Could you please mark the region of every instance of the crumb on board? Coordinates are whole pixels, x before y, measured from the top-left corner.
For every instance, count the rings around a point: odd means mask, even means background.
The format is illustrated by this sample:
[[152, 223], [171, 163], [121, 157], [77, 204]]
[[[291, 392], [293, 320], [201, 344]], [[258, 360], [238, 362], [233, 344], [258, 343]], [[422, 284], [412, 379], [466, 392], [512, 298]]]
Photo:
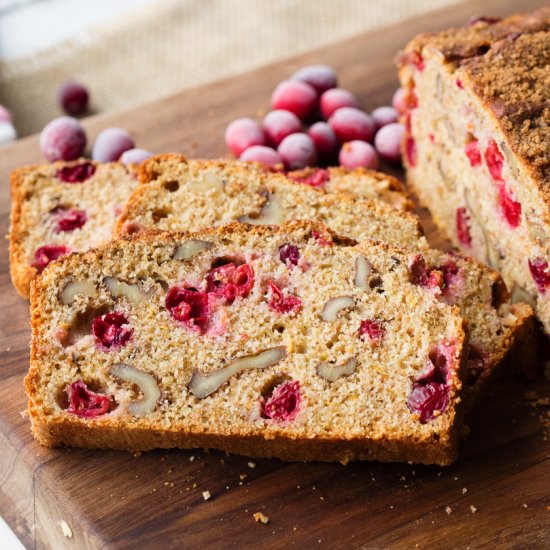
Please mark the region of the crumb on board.
[[266, 524], [269, 522], [269, 518], [267, 516], [260, 512], [255, 512], [253, 515], [254, 520], [257, 522], [259, 522], [265, 525]]
[[452, 514], [452, 510], [451, 506], [446, 506], [445, 511], [448, 515]]
[[472, 513], [473, 514], [477, 512], [477, 507], [473, 506], [475, 505], [470, 505], [470, 509]]
[[203, 490], [202, 495], [205, 501], [210, 499], [211, 497], [211, 495], [209, 491], [204, 491]]
[[189, 461], [192, 462], [195, 460], [194, 454], [193, 456], [192, 454], [189, 458]]
[[466, 487], [463, 487], [462, 490], [462, 494], [466, 494], [468, 490]]
[[248, 467], [250, 468], [254, 468], [256, 467], [256, 463], [255, 463], [251, 461], [248, 462]]
[[66, 521], [62, 520], [59, 524], [61, 528], [64, 537], [68, 538], [72, 538], [73, 534], [72, 530], [69, 526]]

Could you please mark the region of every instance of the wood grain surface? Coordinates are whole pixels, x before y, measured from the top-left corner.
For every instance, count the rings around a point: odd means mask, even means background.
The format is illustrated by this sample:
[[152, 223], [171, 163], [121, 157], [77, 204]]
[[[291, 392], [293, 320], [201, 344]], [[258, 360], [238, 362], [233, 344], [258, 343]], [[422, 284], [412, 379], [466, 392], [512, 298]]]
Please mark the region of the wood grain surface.
[[[7, 243], [0, 243], [0, 513], [27, 547], [44, 548], [313, 548], [548, 548], [550, 544], [550, 484], [549, 411], [536, 398], [549, 395], [550, 383], [542, 376], [532, 384], [506, 373], [486, 399], [462, 448], [459, 462], [448, 468], [370, 463], [338, 464], [289, 464], [274, 460], [250, 460], [213, 451], [158, 451], [136, 456], [127, 453], [43, 448], [34, 442], [24, 412], [26, 404], [22, 380], [28, 366], [29, 325], [27, 303], [17, 295], [9, 280]], [[474, 14], [504, 15], [541, 6], [543, 1], [491, 0], [465, 3], [311, 53], [121, 113], [96, 116], [85, 121], [91, 142], [102, 127], [113, 126], [128, 128], [140, 146], [156, 152], [179, 151], [191, 156], [214, 157], [224, 155], [223, 130], [229, 121], [239, 116], [258, 116], [268, 109], [268, 98], [275, 84], [304, 63], [325, 62], [337, 68], [342, 86], [356, 92], [366, 110], [389, 102], [398, 82], [392, 60], [398, 49], [415, 33], [460, 25]], [[7, 234], [9, 205], [8, 175], [17, 166], [42, 161], [35, 136], [0, 149], [0, 231]], [[270, 519], [266, 526], [253, 520], [254, 512], [262, 512]], [[424, 215], [432, 241], [442, 244]], [[64, 536], [62, 522], [70, 529], [71, 537]], [[204, 490], [212, 496], [205, 501]]]

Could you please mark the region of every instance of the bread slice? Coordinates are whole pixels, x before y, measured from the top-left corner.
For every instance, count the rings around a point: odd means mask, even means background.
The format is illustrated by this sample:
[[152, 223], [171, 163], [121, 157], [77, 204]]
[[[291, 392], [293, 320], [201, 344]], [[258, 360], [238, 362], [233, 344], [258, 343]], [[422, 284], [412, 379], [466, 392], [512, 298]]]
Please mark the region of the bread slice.
[[[274, 223], [280, 223], [283, 219], [308, 218], [324, 222], [337, 233], [358, 241], [369, 238], [420, 251], [427, 276], [432, 273], [432, 290], [440, 299], [457, 305], [469, 324], [473, 349], [465, 389], [465, 395], [471, 411], [504, 359], [517, 346], [533, 348], [533, 311], [527, 304], [510, 305], [508, 293], [500, 276], [489, 268], [472, 260], [430, 249], [420, 231], [418, 218], [409, 213], [398, 212], [378, 201], [322, 192], [308, 185], [297, 185], [276, 174], [263, 174], [248, 166], [230, 161], [213, 161], [187, 160], [179, 155], [163, 155], [149, 160], [141, 167], [140, 178], [143, 184], [133, 193], [116, 227], [120, 233], [147, 229], [191, 231], [246, 217]], [[531, 374], [535, 362], [523, 362], [527, 373]]]
[[100, 164], [82, 159], [74, 162], [64, 162], [20, 168], [11, 173], [11, 189], [12, 197], [10, 238], [10, 267], [13, 284], [22, 296], [28, 298], [30, 282], [51, 260], [70, 251], [81, 251], [107, 241], [111, 238], [115, 220], [130, 194], [138, 184], [134, 173], [119, 163]]
[[550, 77], [550, 6], [530, 14], [516, 15], [495, 23], [482, 20], [470, 27], [417, 36], [409, 43], [400, 59], [400, 76], [402, 85], [408, 92], [407, 135], [404, 146], [408, 182], [424, 206], [428, 207], [438, 227], [463, 251], [499, 270], [511, 291], [512, 300], [528, 302], [533, 305], [546, 330], [550, 332], [550, 213]]
[[135, 236], [54, 261], [31, 286], [32, 333], [31, 366], [26, 382], [33, 433], [42, 444], [140, 450], [162, 447], [210, 447], [240, 454], [295, 460], [345, 461], [359, 459], [447, 464], [455, 460], [460, 419], [460, 393], [466, 335], [457, 308], [443, 303], [429, 290], [409, 282], [412, 255], [386, 245], [366, 241], [358, 245], [334, 235], [321, 225], [303, 221], [276, 227], [233, 224], [192, 234], [151, 233]]

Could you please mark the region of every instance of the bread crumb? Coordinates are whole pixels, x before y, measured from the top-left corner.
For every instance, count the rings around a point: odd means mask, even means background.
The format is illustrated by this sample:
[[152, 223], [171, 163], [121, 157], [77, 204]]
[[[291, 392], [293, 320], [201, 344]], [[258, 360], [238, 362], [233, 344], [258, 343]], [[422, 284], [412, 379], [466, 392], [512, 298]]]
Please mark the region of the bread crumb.
[[445, 509], [445, 511], [448, 515], [452, 514], [452, 508], [449, 506], [448, 505]]
[[256, 463], [252, 462], [248, 462], [248, 467], [250, 468], [254, 468], [256, 467]]
[[260, 522], [265, 525], [266, 524], [269, 522], [269, 518], [267, 516], [260, 512], [257, 512], [253, 514], [253, 517], [256, 522]]
[[241, 481], [247, 478], [247, 475], [245, 474], [240, 474], [240, 476], [239, 477]]
[[522, 504], [523, 508], [527, 508], [528, 507], [527, 503], [524, 503]]
[[192, 462], [193, 462], [195, 458], [193, 455], [189, 457], [189, 461]]
[[470, 505], [470, 509], [472, 513], [476, 513], [477, 512], [477, 508], [473, 505]]
[[59, 523], [64, 537], [68, 538], [72, 538], [73, 534], [72, 530], [67, 523], [64, 520]]
[[137, 451], [133, 453], [133, 455], [135, 458], [140, 457], [142, 453], [140, 452], [142, 451]]
[[468, 490], [466, 487], [463, 487], [462, 490], [462, 494], [466, 494]]
[[203, 490], [202, 495], [205, 501], [210, 499], [211, 497], [211, 495], [209, 491], [204, 491]]

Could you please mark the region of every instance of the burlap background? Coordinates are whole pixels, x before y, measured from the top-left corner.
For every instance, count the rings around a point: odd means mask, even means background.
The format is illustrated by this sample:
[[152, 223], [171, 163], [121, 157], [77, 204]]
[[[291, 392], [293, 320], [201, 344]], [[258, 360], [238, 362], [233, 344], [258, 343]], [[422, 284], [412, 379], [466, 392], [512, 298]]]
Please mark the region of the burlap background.
[[59, 83], [69, 78], [75, 78], [85, 83], [91, 91], [94, 111], [115, 110], [171, 94], [181, 89], [242, 72], [263, 64], [340, 40], [361, 32], [455, 3], [460, 0], [157, 0], [156, 2], [100, 27], [91, 28], [77, 38], [25, 59], [11, 60], [0, 64], [0, 102], [12, 110], [19, 136], [36, 132], [59, 113], [55, 100], [55, 93]]

